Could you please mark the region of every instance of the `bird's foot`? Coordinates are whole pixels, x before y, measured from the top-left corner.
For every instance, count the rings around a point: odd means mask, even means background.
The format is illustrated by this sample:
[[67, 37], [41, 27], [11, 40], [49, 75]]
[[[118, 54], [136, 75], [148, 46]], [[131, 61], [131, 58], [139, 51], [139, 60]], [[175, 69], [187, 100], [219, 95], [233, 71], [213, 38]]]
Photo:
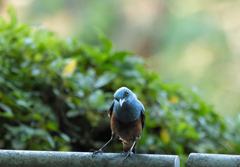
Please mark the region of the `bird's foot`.
[[132, 156], [134, 153], [130, 150], [125, 154], [127, 154], [125, 158], [124, 157], [123, 161], [127, 159], [128, 157], [132, 157]]
[[92, 157], [93, 158], [97, 155], [95, 154], [102, 153], [103, 153], [103, 150], [102, 149], [96, 150], [92, 149], [88, 151], [93, 152]]

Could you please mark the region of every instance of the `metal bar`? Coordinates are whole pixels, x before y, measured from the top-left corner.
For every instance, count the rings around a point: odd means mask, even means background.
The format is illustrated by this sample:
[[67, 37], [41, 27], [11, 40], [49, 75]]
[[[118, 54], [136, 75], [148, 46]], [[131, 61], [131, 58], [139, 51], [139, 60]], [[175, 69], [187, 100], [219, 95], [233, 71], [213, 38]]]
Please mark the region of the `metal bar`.
[[217, 154], [205, 154], [195, 153], [191, 153], [188, 158], [187, 165], [187, 167], [205, 167], [203, 166], [212, 167], [239, 167], [240, 165], [240, 157], [239, 155], [235, 155]]
[[126, 155], [119, 154], [115, 153], [102, 153], [98, 154], [92, 159], [92, 153], [86, 152], [70, 152], [38, 151], [2, 150], [0, 150], [0, 167], [86, 167], [90, 166], [97, 167], [102, 167], [100, 166], [108, 167], [112, 166], [117, 167], [123, 166], [125, 167], [129, 166], [134, 167], [145, 167], [149, 166], [154, 167], [180, 167], [180, 161], [178, 155], [167, 155], [145, 154], [137, 154], [132, 156], [128, 158], [124, 161], [123, 160]]

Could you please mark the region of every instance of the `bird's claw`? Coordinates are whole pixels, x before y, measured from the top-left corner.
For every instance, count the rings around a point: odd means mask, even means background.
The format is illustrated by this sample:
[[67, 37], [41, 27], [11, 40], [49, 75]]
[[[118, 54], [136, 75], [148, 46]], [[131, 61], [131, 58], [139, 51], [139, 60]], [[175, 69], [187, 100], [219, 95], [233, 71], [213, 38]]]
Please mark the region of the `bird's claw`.
[[125, 154], [127, 154], [125, 158], [124, 157], [123, 161], [127, 159], [128, 157], [132, 157], [133, 154], [135, 154], [131, 151], [129, 151]]
[[97, 150], [92, 149], [88, 151], [93, 152], [92, 157], [93, 158], [97, 155], [95, 154], [102, 153], [103, 153], [103, 149], [102, 151], [101, 149]]

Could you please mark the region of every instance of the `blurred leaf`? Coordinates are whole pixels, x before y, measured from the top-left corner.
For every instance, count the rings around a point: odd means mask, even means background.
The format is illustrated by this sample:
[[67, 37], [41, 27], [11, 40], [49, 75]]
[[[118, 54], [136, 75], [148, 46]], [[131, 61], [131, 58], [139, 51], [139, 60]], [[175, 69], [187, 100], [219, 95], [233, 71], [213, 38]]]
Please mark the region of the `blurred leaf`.
[[76, 106], [73, 102], [69, 101], [66, 99], [65, 102], [69, 108], [74, 109], [75, 109]]
[[88, 100], [90, 108], [91, 107], [98, 107], [98, 106], [103, 104], [104, 102], [104, 95], [103, 91], [98, 89], [98, 90], [95, 91], [90, 94]]
[[66, 114], [66, 115], [68, 118], [75, 117], [81, 115], [83, 115], [77, 110], [69, 110]]
[[106, 71], [103, 75], [98, 78], [94, 85], [95, 88], [99, 88], [106, 85], [107, 84], [117, 77], [117, 75], [113, 73], [107, 72]]
[[51, 136], [49, 135], [47, 135], [46, 138], [50, 145], [51, 145], [52, 149], [56, 148], [55, 147], [55, 144]]
[[99, 117], [91, 111], [87, 111], [86, 114], [87, 119], [90, 121], [92, 126], [95, 127], [98, 125]]
[[97, 32], [98, 36], [98, 38], [102, 41], [100, 43], [104, 45], [104, 50], [105, 48], [106, 52], [109, 52], [113, 47], [112, 43], [107, 39], [105, 34], [100, 30], [98, 28], [98, 34]]
[[41, 115], [39, 114], [35, 114], [34, 118], [37, 120], [40, 120], [41, 119]]
[[165, 143], [169, 143], [170, 139], [170, 137], [169, 133], [166, 129], [162, 129], [160, 132], [160, 136], [161, 140]]
[[24, 150], [25, 149], [27, 144], [25, 142], [21, 141], [18, 139], [13, 139], [11, 142], [12, 145], [14, 149], [19, 150]]
[[46, 126], [49, 130], [58, 131], [58, 124], [54, 123], [56, 122], [48, 121], [46, 125]]
[[9, 6], [11, 7], [8, 7], [8, 12], [11, 18], [11, 26], [15, 26], [17, 23], [17, 18], [16, 13], [13, 6]]
[[31, 74], [34, 76], [39, 75], [41, 72], [41, 70], [39, 69], [32, 69]]
[[60, 135], [62, 138], [68, 142], [72, 141], [71, 140], [71, 138], [67, 135], [63, 133], [60, 134]]
[[2, 103], [0, 103], [0, 110], [1, 108], [4, 112], [5, 110], [5, 113], [1, 113], [0, 111], [0, 116], [7, 117], [13, 117], [14, 116], [10, 107]]
[[72, 75], [75, 70], [77, 65], [77, 61], [75, 60], [70, 60], [70, 61], [64, 69], [63, 68], [62, 75], [65, 76], [69, 74], [71, 75], [71, 73]]
[[176, 103], [174, 104], [178, 103], [179, 100], [177, 96], [171, 96], [169, 99], [169, 101], [172, 103]]

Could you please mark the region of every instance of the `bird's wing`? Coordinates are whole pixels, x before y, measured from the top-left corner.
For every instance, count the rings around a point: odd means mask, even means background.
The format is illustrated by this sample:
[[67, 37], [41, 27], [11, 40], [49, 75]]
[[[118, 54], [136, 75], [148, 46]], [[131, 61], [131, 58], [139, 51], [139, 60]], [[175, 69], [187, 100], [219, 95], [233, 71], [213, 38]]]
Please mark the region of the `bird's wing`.
[[114, 99], [109, 109], [108, 116], [108, 117], [112, 118], [111, 117], [113, 111], [114, 103]]
[[141, 115], [142, 129], [143, 129], [145, 125], [145, 109], [143, 107], [141, 111]]

